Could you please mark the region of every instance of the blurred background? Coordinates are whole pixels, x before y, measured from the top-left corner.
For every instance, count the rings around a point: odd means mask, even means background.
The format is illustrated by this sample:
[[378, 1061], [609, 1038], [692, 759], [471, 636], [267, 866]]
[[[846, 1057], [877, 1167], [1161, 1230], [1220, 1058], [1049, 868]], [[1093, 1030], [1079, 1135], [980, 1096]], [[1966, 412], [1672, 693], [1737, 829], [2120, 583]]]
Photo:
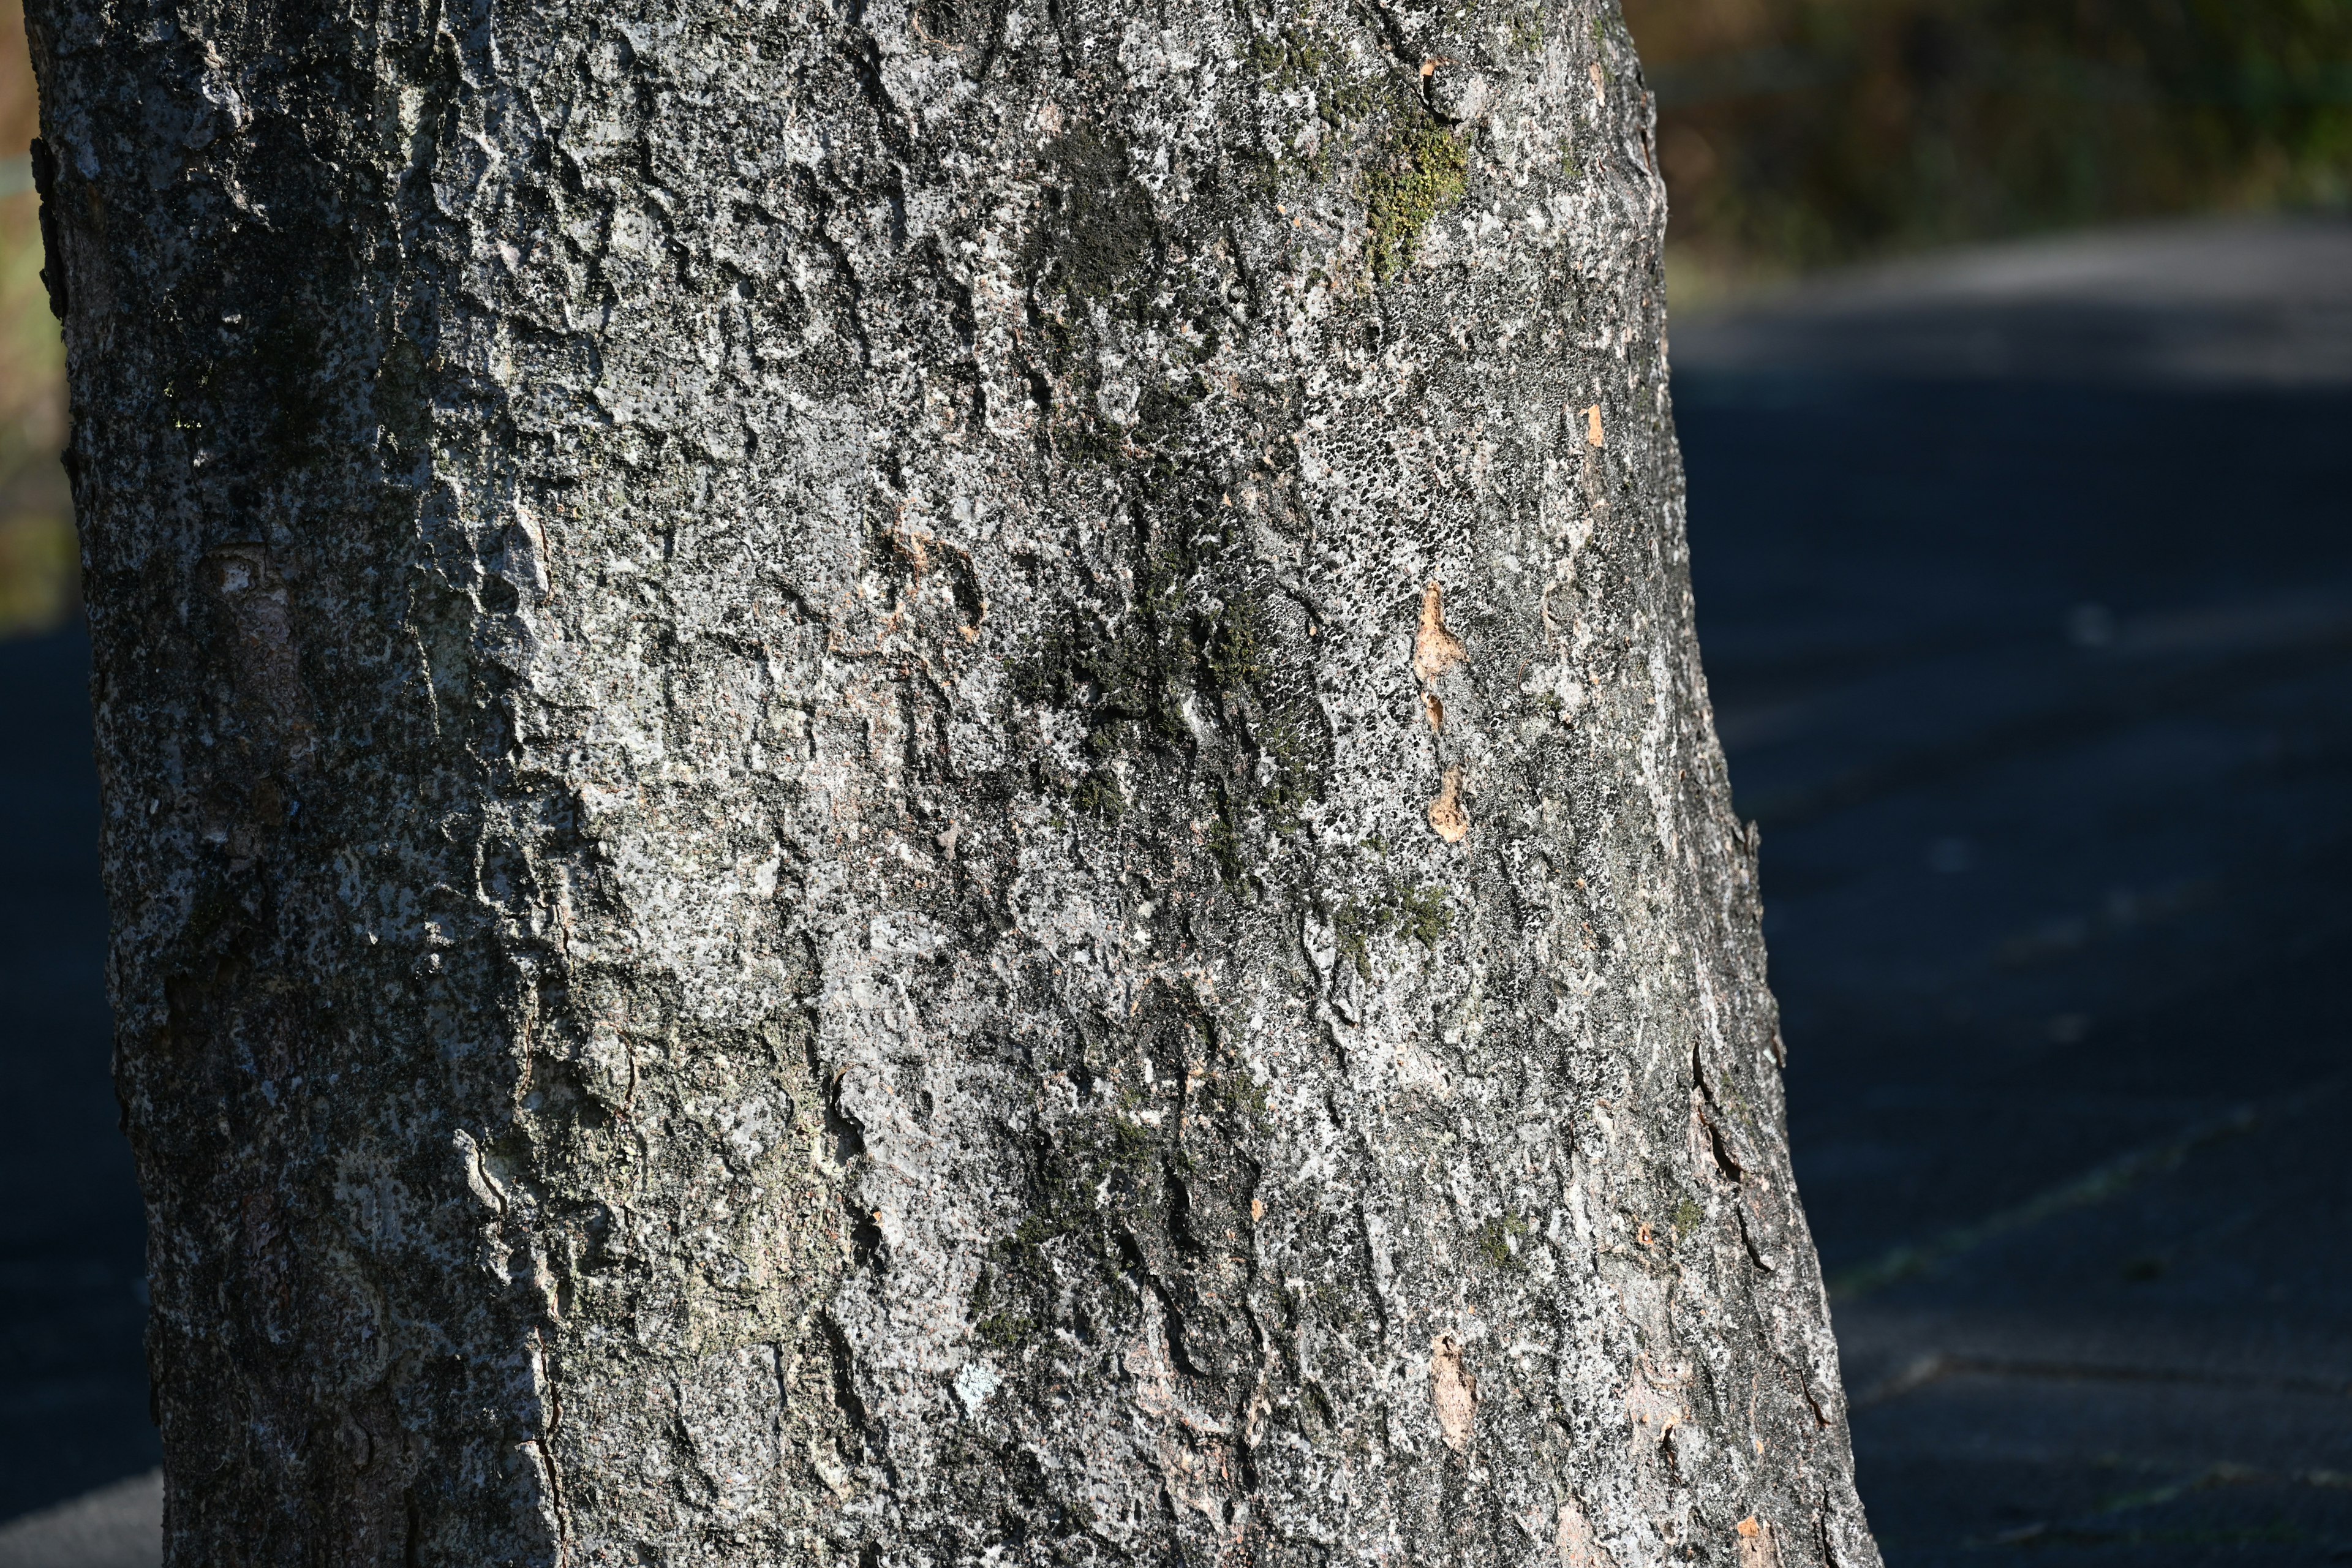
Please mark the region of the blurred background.
[[64, 355], [39, 274], [43, 264], [36, 198], [26, 149], [37, 130], [37, 109], [19, 7], [0, 5], [0, 637], [36, 635], [64, 624], [79, 608], [79, 564], [67, 484], [57, 458], [65, 436]]
[[2352, 194], [2352, 6], [2342, 0], [1624, 0], [1659, 107], [1659, 152], [1672, 195], [1671, 267], [1677, 306], [1864, 257], [2187, 213], [2305, 207], [2340, 211]]
[[1889, 1563], [2277, 1564], [2352, 1561], [2352, 1184], [2336, 1155], [2352, 1061], [2342, 978], [2352, 963], [2352, 0], [1626, 0], [1659, 106], [1659, 153], [1672, 198], [1667, 275], [1700, 636], [1739, 810], [1760, 822], [1768, 943], [1784, 1017], [1794, 1163], [1832, 1290], [1864, 1503]]
[[[1785, 1018], [1794, 1160], [1832, 1292], [1865, 1505], [1894, 1568], [2023, 1557], [2071, 1565], [2352, 1563], [2352, 1184], [2344, 1171], [2352, 832], [2352, 0], [1626, 0], [1660, 107], [1660, 152], [1673, 202], [1668, 270], [1700, 634], [1740, 811], [1761, 823], [1768, 941]], [[142, 1354], [141, 1215], [110, 1089], [93, 777], [70, 509], [58, 462], [64, 405], [25, 150], [35, 114], [18, 16], [0, 12], [0, 1568], [83, 1568], [155, 1562], [157, 1498]]]

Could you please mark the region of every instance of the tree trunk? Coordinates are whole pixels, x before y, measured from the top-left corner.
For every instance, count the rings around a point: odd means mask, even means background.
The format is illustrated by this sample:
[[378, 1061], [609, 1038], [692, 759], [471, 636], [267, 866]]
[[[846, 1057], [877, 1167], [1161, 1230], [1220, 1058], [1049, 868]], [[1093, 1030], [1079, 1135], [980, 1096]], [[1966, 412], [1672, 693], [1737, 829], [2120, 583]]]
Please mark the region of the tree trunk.
[[1667, 386], [1650, 102], [1612, 0], [1248, 6], [1051, 0], [608, 5], [37, 0], [53, 293], [67, 324], [104, 789], [121, 1089], [148, 1199], [171, 1563], [1673, 1563], [1870, 1564], [1822, 1290], [1790, 1175], [1749, 834], [1735, 820], [1696, 654]]

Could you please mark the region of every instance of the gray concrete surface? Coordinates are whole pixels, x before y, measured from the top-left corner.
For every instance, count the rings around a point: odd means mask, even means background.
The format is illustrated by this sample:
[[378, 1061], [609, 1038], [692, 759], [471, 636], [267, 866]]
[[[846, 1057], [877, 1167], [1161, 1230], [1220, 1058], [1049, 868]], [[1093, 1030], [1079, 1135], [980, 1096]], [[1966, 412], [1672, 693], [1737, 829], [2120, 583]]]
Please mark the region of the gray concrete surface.
[[[2352, 1561], [2352, 1188], [2336, 1154], [2352, 1098], [2340, 973], [2352, 933], [2352, 226], [2286, 219], [2170, 226], [1940, 257], [1819, 283], [1729, 316], [1677, 322], [1675, 347], [1702, 640], [1742, 810], [1762, 821], [1768, 931], [1786, 1018], [1797, 1169], [1834, 1288], [1864, 1497], [1893, 1568], [2031, 1558], [2037, 1564], [2280, 1564]], [[17, 830], [0, 845], [0, 1067], [18, 1087], [0, 1118], [0, 1517], [87, 1495], [0, 1529], [0, 1568], [153, 1563], [159, 1503], [138, 1352], [138, 1215], [108, 1095], [81, 644], [70, 636], [0, 648], [0, 804]]]
[[1941, 253], [1829, 276], [1717, 314], [1681, 317], [1672, 331], [1675, 368], [1711, 374], [1797, 369], [1870, 376], [2059, 379], [2145, 387], [2160, 384], [2312, 387], [2352, 385], [2352, 223], [2331, 217], [2268, 216], [2173, 223]]
[[0, 1568], [156, 1568], [162, 1562], [161, 1526], [163, 1485], [161, 1471], [153, 1469], [0, 1526]]

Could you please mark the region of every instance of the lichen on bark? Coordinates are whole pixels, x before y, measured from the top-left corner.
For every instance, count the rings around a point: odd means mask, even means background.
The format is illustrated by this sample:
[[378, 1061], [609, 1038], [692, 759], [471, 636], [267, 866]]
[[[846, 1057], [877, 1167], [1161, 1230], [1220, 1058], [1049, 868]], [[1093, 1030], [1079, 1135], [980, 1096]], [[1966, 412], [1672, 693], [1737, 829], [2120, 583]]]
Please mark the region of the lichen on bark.
[[152, 1356], [168, 1463], [170, 1561], [587, 1563], [1255, 1561], [1874, 1563], [1853, 1490], [1833, 1344], [1788, 1163], [1749, 833], [1733, 817], [1693, 641], [1667, 384], [1649, 102], [1615, 15], [1593, 3], [1121, 7], [1083, 0], [724, 5], [188, 0], [164, 12], [46, 0], [34, 5], [94, 635], [121, 1086], [152, 1217]]

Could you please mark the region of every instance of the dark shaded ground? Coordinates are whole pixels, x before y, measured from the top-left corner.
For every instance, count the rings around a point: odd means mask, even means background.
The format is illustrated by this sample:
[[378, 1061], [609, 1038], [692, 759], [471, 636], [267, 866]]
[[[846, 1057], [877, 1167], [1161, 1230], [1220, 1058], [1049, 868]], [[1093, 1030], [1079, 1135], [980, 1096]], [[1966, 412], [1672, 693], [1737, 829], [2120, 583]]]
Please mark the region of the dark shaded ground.
[[[2352, 1561], [2352, 1190], [2336, 1152], [2352, 1106], [2343, 957], [2352, 935], [2352, 233], [2294, 230], [2164, 246], [2145, 237], [1825, 294], [1675, 339], [1702, 638], [1742, 811], [1763, 821], [1768, 931], [1786, 1018], [1796, 1164], [1836, 1299], [1865, 1500], [1891, 1564], [2272, 1564]], [[152, 1466], [139, 1342], [139, 1214], [109, 1091], [82, 639], [0, 646], [0, 1487], [1, 1519]], [[0, 1564], [133, 1562], [0, 1531]], [[152, 1509], [152, 1491], [130, 1488], [107, 1508]]]
[[2338, 1152], [2352, 1100], [2344, 976], [2352, 939], [2352, 229], [2215, 232], [2173, 247], [2170, 293], [2149, 241], [2053, 248], [1975, 271], [1830, 294], [1677, 340], [1676, 410], [1690, 468], [1693, 554], [1706, 661], [1742, 812], [1761, 818], [1768, 939], [1785, 1018], [1796, 1169], [1832, 1288], [1865, 1503], [1890, 1563], [2186, 1564], [2352, 1562], [2352, 1184]]
[[96, 780], [91, 757], [87, 639], [78, 631], [0, 645], [0, 1520], [154, 1466], [161, 1453], [148, 1417], [143, 1353], [143, 1223], [108, 1072], [111, 1025], [104, 994], [105, 906], [98, 887]]

